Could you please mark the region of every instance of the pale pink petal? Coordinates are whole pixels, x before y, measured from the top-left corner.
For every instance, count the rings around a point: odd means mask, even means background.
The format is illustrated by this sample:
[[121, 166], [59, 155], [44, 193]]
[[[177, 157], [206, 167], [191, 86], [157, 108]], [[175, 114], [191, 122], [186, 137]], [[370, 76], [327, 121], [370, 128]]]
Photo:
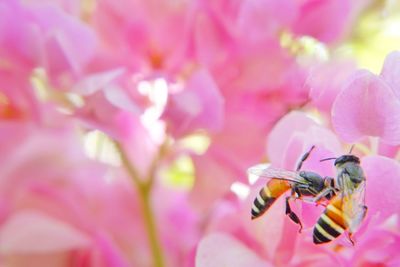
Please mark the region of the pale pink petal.
[[112, 137], [118, 140], [125, 139], [131, 135], [137, 120], [137, 116], [128, 111], [120, 110], [109, 102], [105, 97], [103, 92], [97, 92], [86, 99], [85, 105], [81, 108], [77, 109], [74, 115], [84, 123], [88, 127], [92, 129], [100, 129]]
[[383, 142], [393, 145], [400, 144], [400, 101], [387, 84], [382, 79], [367, 71], [359, 71], [349, 82], [335, 100], [332, 110], [332, 122], [335, 129], [339, 136], [348, 143], [355, 142], [365, 136], [376, 136], [381, 137]]
[[356, 67], [354, 62], [348, 59], [334, 60], [324, 64], [318, 64], [311, 69], [306, 85], [310, 88], [309, 95], [312, 100], [313, 104], [320, 110], [325, 112], [329, 114], [331, 110], [334, 101], [337, 96], [350, 75], [354, 72]]
[[400, 99], [400, 51], [394, 51], [386, 56], [380, 75], [390, 86], [397, 98]]
[[[196, 173], [195, 185], [193, 192], [192, 199], [196, 201], [196, 205], [204, 207], [211, 204], [223, 194], [229, 190], [231, 184], [235, 181], [246, 181], [246, 177], [245, 170], [251, 166], [257, 163], [262, 159], [264, 152], [265, 137], [273, 122], [279, 116], [279, 112], [266, 107], [265, 103], [256, 98], [256, 96], [249, 97], [245, 96], [239, 96], [238, 99], [230, 99], [230, 105], [226, 107], [226, 113], [223, 130], [212, 136], [213, 142], [205, 154], [200, 156], [193, 156]], [[209, 187], [210, 182], [214, 184], [214, 187]]]
[[141, 113], [141, 110], [137, 104], [131, 96], [124, 89], [117, 86], [110, 85], [104, 88], [104, 95], [107, 100], [116, 107], [122, 110], [127, 111], [133, 114], [137, 115]]
[[[204, 155], [200, 156], [194, 155], [192, 158], [195, 169], [195, 173], [196, 177], [194, 187], [191, 192], [190, 199], [195, 208], [203, 211], [208, 210], [219, 197], [228, 192], [231, 184], [241, 175], [239, 170], [232, 167], [233, 163], [223, 155], [214, 149], [209, 149]], [[210, 187], [210, 183], [214, 183], [214, 186]], [[244, 173], [242, 175], [244, 179]]]
[[[283, 243], [285, 238], [284, 233], [291, 230], [296, 229], [296, 225], [287, 227], [286, 221], [290, 220], [285, 214], [285, 195], [278, 199], [268, 210], [264, 215], [253, 220], [251, 218], [251, 208], [255, 199], [266, 183], [265, 179], [260, 178], [251, 188], [250, 194], [243, 204], [244, 208], [240, 216], [243, 224], [250, 237], [258, 242], [258, 245], [262, 248], [260, 252], [258, 252], [272, 260], [274, 258], [279, 246], [284, 246]], [[257, 247], [253, 245], [255, 252]], [[295, 224], [290, 221], [289, 224]], [[295, 237], [292, 241], [295, 242]], [[288, 251], [289, 255], [290, 251]]]
[[[291, 262], [292, 258], [296, 251], [297, 244], [297, 240], [300, 234], [299, 232], [299, 226], [289, 219], [288, 216], [285, 216], [285, 221], [283, 222], [283, 226], [282, 235], [279, 243], [273, 256], [275, 264], [282, 266], [287, 265]], [[296, 207], [300, 203], [294, 203], [290, 206], [298, 215], [299, 213]], [[288, 243], [288, 237], [290, 237], [290, 241]], [[308, 234], [303, 232], [302, 234]]]
[[367, 180], [366, 183], [366, 204], [368, 207], [368, 212], [370, 216], [378, 215], [382, 218], [386, 218], [394, 213], [400, 214], [400, 196], [398, 193], [400, 189], [400, 164], [392, 159], [381, 156], [367, 156], [362, 159], [362, 166], [365, 172]]
[[285, 116], [279, 121], [275, 125], [271, 131], [268, 137], [267, 146], [267, 153], [269, 161], [275, 166], [278, 167], [282, 166], [284, 159], [284, 155], [288, 145], [287, 140], [289, 140], [293, 133], [297, 131], [304, 131], [310, 127], [317, 124], [303, 112], [293, 111]]
[[333, 132], [328, 129], [318, 126], [312, 126], [305, 131], [292, 132], [293, 134], [288, 141], [287, 148], [284, 152], [283, 167], [290, 170], [295, 170], [300, 159], [312, 146], [315, 146], [310, 155], [304, 163], [302, 169], [314, 171], [323, 175], [327, 175], [332, 176], [333, 161], [320, 162], [321, 159], [332, 157], [342, 154], [341, 144]]
[[91, 74], [86, 76], [75, 84], [72, 89], [72, 91], [76, 92], [83, 95], [89, 95], [94, 93], [100, 90], [105, 87], [109, 86], [114, 80], [124, 73], [124, 69], [120, 68], [116, 68], [118, 69], [115, 69], [103, 72]]
[[192, 75], [187, 81], [184, 89], [180, 92], [176, 94], [172, 94], [164, 115], [170, 125], [170, 131], [175, 135], [180, 136], [199, 129], [205, 129], [211, 131], [215, 131], [221, 129], [223, 120], [223, 105], [224, 101], [215, 82], [210, 74], [204, 70], [199, 70]]
[[232, 42], [231, 36], [223, 29], [221, 25], [217, 23], [211, 18], [202, 12], [198, 12], [193, 23], [193, 35], [194, 41], [196, 45], [194, 52], [197, 59], [203, 65], [207, 66], [213, 70], [215, 66], [219, 66], [223, 65], [230, 69], [232, 69], [225, 64], [229, 58], [229, 51], [226, 46]]
[[400, 259], [398, 252], [400, 245], [400, 237], [398, 234], [380, 229], [376, 226], [374, 229], [370, 229], [361, 237], [357, 243], [356, 249], [351, 260], [351, 264], [354, 266], [397, 266], [392, 264]]
[[83, 248], [89, 246], [91, 241], [88, 236], [69, 225], [63, 222], [36, 211], [21, 211], [13, 215], [4, 223], [0, 229], [0, 251], [3, 253], [45, 253], [70, 250]]
[[276, 1], [266, 0], [259, 1], [249, 0], [242, 2], [238, 16], [238, 25], [240, 30], [243, 31], [250, 40], [256, 41], [276, 36], [278, 32], [286, 27], [289, 27], [296, 17], [297, 8], [291, 0]]
[[252, 251], [242, 243], [231, 236], [220, 233], [216, 233], [206, 236], [199, 244], [196, 256], [196, 267], [219, 267], [223, 266], [238, 267], [249, 267], [247, 266], [261, 267], [272, 266], [260, 258]]
[[[163, 222], [157, 225], [164, 248], [165, 253], [171, 266], [182, 266], [183, 258], [187, 257], [186, 253], [195, 248], [202, 236], [198, 227], [199, 221], [197, 214], [188, 201], [187, 194], [179, 190], [167, 189], [162, 186], [155, 188], [152, 202], [157, 222]], [[161, 197], [164, 201], [160, 202]], [[180, 254], [184, 251], [185, 255]]]
[[[80, 74], [93, 56], [96, 45], [96, 37], [91, 28], [75, 17], [69, 15], [55, 5], [43, 3], [18, 3], [21, 1], [7, 1], [9, 2], [0, 6], [0, 11], [4, 25], [8, 25], [8, 28], [1, 28], [2, 36], [0, 40], [1, 45], [0, 54], [6, 54], [6, 61], [24, 68], [43, 67], [47, 70], [49, 79], [60, 85]], [[14, 23], [17, 19], [20, 23]], [[59, 79], [62, 74], [62, 81]]]
[[45, 62], [43, 62], [50, 72], [54, 74], [60, 74], [57, 72], [68, 70], [75, 72], [83, 71], [81, 70], [89, 61], [95, 52], [96, 44], [96, 37], [92, 29], [86, 24], [75, 17], [71, 16], [55, 6], [43, 4], [41, 5], [33, 4], [31, 6], [26, 4], [26, 8], [30, 9], [37, 24], [47, 32], [43, 48], [46, 55]]

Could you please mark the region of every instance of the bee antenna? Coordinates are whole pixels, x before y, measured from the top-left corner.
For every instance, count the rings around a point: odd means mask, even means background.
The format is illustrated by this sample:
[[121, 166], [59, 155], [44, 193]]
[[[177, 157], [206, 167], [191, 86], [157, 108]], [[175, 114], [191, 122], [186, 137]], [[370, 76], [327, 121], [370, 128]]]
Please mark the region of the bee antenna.
[[353, 149], [355, 146], [355, 144], [353, 144], [350, 149], [349, 154], [351, 154]]
[[329, 158], [321, 159], [320, 162], [321, 162], [329, 160], [335, 160], [338, 158], [334, 157]]

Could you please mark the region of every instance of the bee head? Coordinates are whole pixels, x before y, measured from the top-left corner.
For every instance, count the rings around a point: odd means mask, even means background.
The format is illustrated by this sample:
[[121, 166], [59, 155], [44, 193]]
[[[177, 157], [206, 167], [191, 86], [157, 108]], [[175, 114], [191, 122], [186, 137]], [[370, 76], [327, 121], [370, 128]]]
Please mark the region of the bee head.
[[340, 166], [346, 163], [351, 162], [358, 164], [360, 164], [360, 159], [356, 156], [348, 154], [349, 155], [343, 155], [337, 158], [334, 163], [335, 166]]

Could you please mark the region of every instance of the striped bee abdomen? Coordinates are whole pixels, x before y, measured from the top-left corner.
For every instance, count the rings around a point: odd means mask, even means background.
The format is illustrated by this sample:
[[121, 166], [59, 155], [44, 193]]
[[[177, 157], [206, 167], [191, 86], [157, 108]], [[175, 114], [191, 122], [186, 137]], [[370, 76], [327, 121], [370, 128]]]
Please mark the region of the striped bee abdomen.
[[327, 243], [335, 239], [340, 235], [347, 229], [346, 216], [341, 209], [342, 205], [342, 200], [340, 196], [336, 196], [329, 204], [326, 208], [324, 212], [320, 217], [315, 226], [313, 232], [313, 242], [316, 244], [320, 244]]
[[254, 201], [252, 207], [251, 211], [252, 219], [258, 218], [266, 212], [269, 208], [276, 200], [278, 198], [290, 188], [290, 184], [286, 181], [274, 179], [272, 179], [262, 188], [257, 196]]

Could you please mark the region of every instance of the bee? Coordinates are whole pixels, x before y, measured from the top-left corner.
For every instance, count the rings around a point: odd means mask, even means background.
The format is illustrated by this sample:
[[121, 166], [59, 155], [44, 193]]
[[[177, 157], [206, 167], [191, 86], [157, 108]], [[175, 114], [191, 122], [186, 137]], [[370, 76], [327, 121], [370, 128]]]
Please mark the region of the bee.
[[352, 235], [358, 228], [366, 215], [367, 207], [365, 204], [365, 186], [366, 178], [360, 164], [360, 159], [356, 156], [349, 154], [334, 158], [328, 158], [323, 160], [335, 159], [334, 166], [336, 167], [337, 175], [338, 194], [332, 198], [324, 211], [318, 220], [313, 230], [313, 242], [316, 244], [320, 244], [327, 243], [335, 239], [347, 230], [350, 242], [354, 245], [354, 241], [351, 239]]
[[[292, 210], [289, 203], [289, 200], [299, 199], [308, 200], [312, 202], [319, 203], [324, 201], [328, 201], [336, 196], [336, 191], [337, 191], [334, 178], [330, 177], [323, 177], [316, 173], [309, 171], [300, 171], [303, 163], [309, 156], [314, 147], [313, 145], [309, 151], [304, 154], [300, 160], [295, 171], [291, 171], [273, 168], [269, 168], [262, 164], [254, 166], [248, 169], [249, 175], [254, 175], [258, 177], [267, 178], [268, 180], [266, 184], [259, 192], [253, 203], [251, 211], [251, 218], [256, 219], [265, 213], [277, 199], [289, 190], [291, 190], [290, 196], [286, 197], [286, 210], [285, 212], [293, 222], [299, 225], [299, 231], [300, 233], [303, 227], [299, 218]], [[309, 199], [304, 199], [305, 195]]]

